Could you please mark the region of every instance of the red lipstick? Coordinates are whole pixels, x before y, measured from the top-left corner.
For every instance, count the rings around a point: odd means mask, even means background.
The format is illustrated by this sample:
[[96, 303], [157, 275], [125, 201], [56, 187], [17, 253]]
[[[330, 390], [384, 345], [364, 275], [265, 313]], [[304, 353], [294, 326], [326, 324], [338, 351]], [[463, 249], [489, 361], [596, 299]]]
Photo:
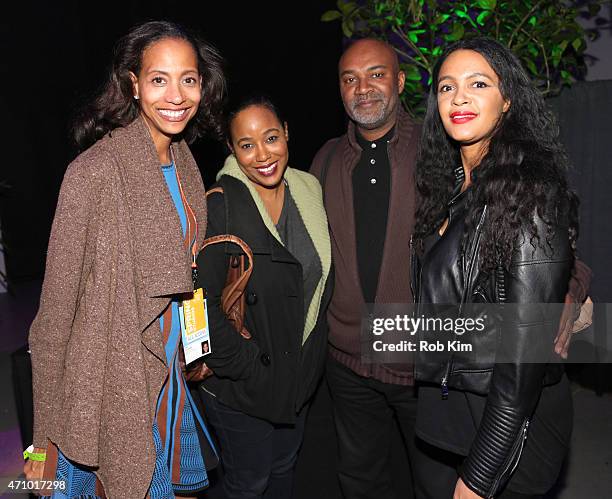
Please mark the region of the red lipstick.
[[450, 116], [453, 123], [457, 124], [461, 124], [466, 123], [477, 117], [477, 114], [471, 112], [465, 111], [458, 111], [457, 112], [453, 112]]

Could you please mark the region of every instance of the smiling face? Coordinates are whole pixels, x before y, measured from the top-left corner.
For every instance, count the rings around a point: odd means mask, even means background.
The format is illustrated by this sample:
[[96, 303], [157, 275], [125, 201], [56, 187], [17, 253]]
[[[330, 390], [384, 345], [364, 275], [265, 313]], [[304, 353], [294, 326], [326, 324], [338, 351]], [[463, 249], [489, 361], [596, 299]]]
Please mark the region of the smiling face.
[[345, 109], [350, 118], [355, 121], [360, 129], [373, 132], [368, 139], [373, 140], [381, 137], [394, 125], [399, 104], [399, 95], [403, 90], [405, 79], [404, 73], [399, 71], [397, 57], [391, 48], [383, 42], [368, 39], [358, 41], [351, 45], [341, 57], [339, 65], [340, 91]]
[[230, 125], [231, 141], [230, 147], [236, 158], [241, 169], [258, 189], [272, 189], [280, 186], [288, 161], [288, 133], [286, 124], [282, 124], [274, 112], [262, 105], [251, 105], [237, 113], [232, 120]]
[[439, 113], [445, 129], [449, 136], [463, 147], [477, 148], [482, 152], [486, 151], [488, 144], [498, 125], [503, 115], [510, 108], [510, 102], [504, 99], [499, 87], [499, 78], [487, 61], [482, 55], [474, 51], [461, 49], [451, 53], [441, 66], [437, 86], [437, 100]]
[[145, 49], [139, 74], [130, 73], [133, 84], [134, 97], [139, 101], [141, 112], [159, 152], [167, 149], [173, 136], [182, 132], [191, 118], [197, 113], [201, 97], [201, 79], [198, 69], [198, 63], [195, 51], [191, 44], [185, 40], [168, 38], [155, 42]]

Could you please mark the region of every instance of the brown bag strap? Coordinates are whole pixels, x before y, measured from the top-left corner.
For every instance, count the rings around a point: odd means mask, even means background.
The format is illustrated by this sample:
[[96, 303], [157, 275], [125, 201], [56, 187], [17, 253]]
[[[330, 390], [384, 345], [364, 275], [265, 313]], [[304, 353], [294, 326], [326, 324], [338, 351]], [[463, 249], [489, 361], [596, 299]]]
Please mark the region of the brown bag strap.
[[[230, 234], [222, 234], [205, 239], [200, 249], [200, 251], [206, 247], [215, 244], [224, 243], [237, 244], [241, 249], [244, 254], [237, 256], [233, 256], [230, 260], [227, 276], [226, 284], [222, 292], [222, 308], [225, 314], [233, 321], [236, 328], [245, 338], [250, 338], [250, 333], [244, 329], [245, 300], [244, 293], [253, 270], [253, 254], [248, 244], [243, 240], [237, 236]], [[220, 186], [209, 190], [206, 194], [207, 196], [214, 193], [224, 193], [224, 189]], [[248, 267], [245, 263], [245, 255], [248, 262]]]
[[208, 190], [205, 194], [207, 198], [210, 194], [216, 193], [220, 193], [223, 194], [224, 192], [223, 187], [219, 186]]
[[[226, 317], [240, 335], [249, 340], [252, 336], [244, 326], [245, 306], [245, 298], [244, 293], [253, 269], [253, 254], [247, 243], [237, 236], [229, 234], [222, 234], [205, 239], [200, 247], [200, 251], [209, 246], [222, 243], [237, 244], [244, 254], [234, 255], [230, 258], [225, 285], [222, 291], [221, 306]], [[180, 349], [180, 361], [186, 380], [192, 382], [202, 381], [214, 373], [206, 366], [205, 362], [195, 362], [186, 367], [184, 363], [184, 355]], [[206, 196], [215, 193], [223, 193], [223, 187], [216, 187], [206, 192]], [[245, 264], [245, 259], [248, 259], [248, 269]]]
[[237, 301], [239, 297], [243, 294], [253, 270], [253, 253], [247, 243], [237, 236], [229, 234], [223, 234], [208, 238], [204, 241], [200, 249], [201, 252], [206, 246], [222, 243], [230, 243], [238, 245], [244, 253], [248, 261], [248, 266], [244, 271], [224, 292], [225, 297], [223, 305], [225, 310], [227, 301], [229, 306]]
[[[248, 266], [245, 271], [244, 259], [241, 254], [240, 261], [236, 266], [239, 267], [239, 277], [234, 277], [236, 273], [228, 272], [231, 277], [223, 291], [223, 297], [222, 301], [223, 308], [226, 313], [237, 301], [243, 294], [252, 273], [253, 267], [253, 255], [251, 250], [247, 243], [237, 236], [229, 234], [223, 234], [221, 235], [213, 236], [204, 240], [200, 250], [201, 251], [208, 246], [221, 243], [230, 243], [238, 245], [246, 256], [248, 260]], [[206, 197], [214, 193], [224, 194], [223, 187], [219, 186], [206, 191]], [[233, 261], [229, 265], [235, 265]]]

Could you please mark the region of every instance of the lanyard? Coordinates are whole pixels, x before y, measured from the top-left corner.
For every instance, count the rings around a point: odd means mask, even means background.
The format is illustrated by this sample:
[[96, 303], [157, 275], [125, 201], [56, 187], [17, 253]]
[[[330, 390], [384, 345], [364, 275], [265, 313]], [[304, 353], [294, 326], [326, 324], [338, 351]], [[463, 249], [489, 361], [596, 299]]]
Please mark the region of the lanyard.
[[170, 153], [175, 166], [175, 172], [181, 198], [185, 211], [187, 222], [187, 229], [185, 237], [185, 246], [190, 250], [192, 258], [191, 257], [192, 278], [194, 282], [194, 286], [197, 276], [196, 258], [197, 254], [196, 250], [198, 234], [198, 225], [195, 213], [189, 204], [183, 190], [179, 175], [177, 163], [176, 163], [173, 151], [171, 146]]

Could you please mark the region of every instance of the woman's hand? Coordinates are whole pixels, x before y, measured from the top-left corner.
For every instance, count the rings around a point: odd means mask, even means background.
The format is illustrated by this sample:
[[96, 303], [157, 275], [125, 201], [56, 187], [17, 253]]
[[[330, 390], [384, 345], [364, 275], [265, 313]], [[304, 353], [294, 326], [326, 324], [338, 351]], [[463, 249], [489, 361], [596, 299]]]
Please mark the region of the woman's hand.
[[457, 482], [453, 497], [453, 499], [484, 499], [475, 493], [465, 485], [465, 484], [460, 477]]
[[593, 303], [589, 295], [583, 304], [574, 302], [572, 296], [568, 293], [565, 298], [565, 302], [560, 321], [558, 332], [554, 342], [555, 352], [564, 359], [567, 359], [569, 347], [572, 335], [585, 329], [592, 324], [593, 312]]
[[[43, 479], [43, 475], [45, 466], [45, 462], [28, 459], [25, 464], [23, 469], [25, 475], [25, 479], [29, 481], [40, 481]], [[35, 448], [33, 453], [45, 453], [47, 449], [41, 448]], [[35, 494], [37, 492], [31, 491]]]

